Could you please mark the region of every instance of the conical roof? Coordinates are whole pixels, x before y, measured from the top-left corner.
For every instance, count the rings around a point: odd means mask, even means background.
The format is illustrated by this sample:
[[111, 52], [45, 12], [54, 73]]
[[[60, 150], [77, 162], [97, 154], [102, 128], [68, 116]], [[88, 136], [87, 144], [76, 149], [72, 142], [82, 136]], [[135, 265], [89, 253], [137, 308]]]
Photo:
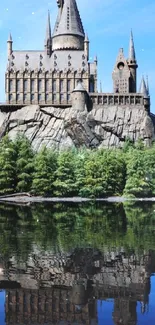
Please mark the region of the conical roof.
[[148, 97], [148, 93], [146, 83], [144, 79], [144, 77], [142, 77], [140, 88], [139, 92], [144, 95], [144, 98], [147, 98]]
[[84, 31], [82, 23], [79, 12], [77, 6], [76, 0], [65, 0], [64, 3], [60, 16], [58, 15], [57, 21], [56, 24], [54, 31], [53, 36], [64, 35], [68, 34], [72, 35], [76, 35], [80, 36], [85, 37]]
[[131, 29], [130, 41], [129, 46], [129, 54], [128, 59], [131, 60], [135, 61], [136, 59], [135, 49], [134, 45], [133, 34]]
[[78, 80], [76, 88], [72, 91], [75, 92], [86, 92], [85, 88], [84, 88], [81, 80]]
[[9, 33], [8, 42], [12, 42], [12, 37], [11, 32]]
[[50, 12], [48, 11], [47, 25], [46, 30], [46, 36], [45, 40], [46, 42], [51, 39], [51, 29], [50, 16]]

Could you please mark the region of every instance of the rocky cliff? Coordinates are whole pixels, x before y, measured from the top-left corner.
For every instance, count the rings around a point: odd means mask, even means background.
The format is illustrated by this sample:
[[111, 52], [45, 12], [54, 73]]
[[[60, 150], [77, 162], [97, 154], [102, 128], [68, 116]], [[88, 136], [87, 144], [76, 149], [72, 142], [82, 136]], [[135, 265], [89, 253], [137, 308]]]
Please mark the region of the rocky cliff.
[[57, 108], [55, 107], [41, 107], [37, 105], [32, 105], [15, 110], [11, 112], [11, 107], [9, 112], [0, 111], [0, 138], [7, 133], [13, 140], [18, 132], [22, 132], [29, 138], [33, 146], [37, 151], [43, 145], [59, 149], [77, 146], [75, 147], [84, 146], [89, 148], [104, 147], [116, 147], [120, 146], [124, 143], [125, 139], [129, 138], [134, 142], [141, 138], [148, 146], [154, 138], [154, 123], [152, 118], [142, 105], [129, 106], [117, 106], [93, 105], [93, 108], [89, 111], [86, 104], [81, 106], [77, 105], [70, 107]]

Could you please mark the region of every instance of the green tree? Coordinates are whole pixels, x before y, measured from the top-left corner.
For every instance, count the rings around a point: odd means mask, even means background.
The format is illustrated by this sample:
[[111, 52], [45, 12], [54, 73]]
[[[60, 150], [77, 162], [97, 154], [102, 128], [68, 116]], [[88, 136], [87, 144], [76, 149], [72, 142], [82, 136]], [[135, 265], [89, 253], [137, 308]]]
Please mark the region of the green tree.
[[32, 183], [32, 179], [34, 170], [34, 154], [30, 141], [23, 135], [18, 135], [15, 141], [15, 143], [17, 154], [17, 161], [16, 165], [17, 177], [17, 183], [16, 190], [20, 192], [26, 192], [30, 191]]
[[0, 189], [0, 194], [7, 194], [12, 193], [15, 191], [16, 177], [16, 157], [17, 155], [14, 144], [13, 143], [9, 138], [8, 136], [5, 136], [0, 143]]
[[32, 192], [36, 195], [48, 196], [52, 196], [54, 187], [53, 185], [55, 178], [55, 174], [57, 167], [57, 153], [54, 151], [50, 150], [45, 147], [43, 147], [36, 155], [34, 163], [34, 170], [32, 186]]
[[54, 183], [55, 193], [56, 196], [68, 196], [68, 197], [72, 196], [77, 195], [76, 185], [75, 170], [75, 162], [76, 156], [77, 156], [75, 152], [71, 150], [67, 150], [69, 151], [63, 151], [59, 153], [58, 158], [58, 167], [55, 174], [56, 175], [56, 179]]

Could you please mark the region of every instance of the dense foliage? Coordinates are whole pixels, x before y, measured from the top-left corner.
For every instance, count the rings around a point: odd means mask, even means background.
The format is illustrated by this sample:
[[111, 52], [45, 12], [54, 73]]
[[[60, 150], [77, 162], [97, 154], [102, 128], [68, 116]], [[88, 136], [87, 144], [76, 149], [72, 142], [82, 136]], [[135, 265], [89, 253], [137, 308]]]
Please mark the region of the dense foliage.
[[135, 146], [128, 142], [125, 143], [123, 149], [109, 149], [89, 150], [85, 148], [68, 150], [59, 152], [42, 147], [40, 151], [36, 152], [32, 149], [31, 144], [24, 136], [18, 135], [14, 141], [10, 140], [8, 136], [5, 136], [0, 143], [0, 194], [5, 194], [19, 192], [30, 192], [35, 195], [69, 197], [77, 196], [99, 198], [110, 196], [128, 196], [143, 197], [155, 195], [155, 146], [146, 149], [140, 141]]

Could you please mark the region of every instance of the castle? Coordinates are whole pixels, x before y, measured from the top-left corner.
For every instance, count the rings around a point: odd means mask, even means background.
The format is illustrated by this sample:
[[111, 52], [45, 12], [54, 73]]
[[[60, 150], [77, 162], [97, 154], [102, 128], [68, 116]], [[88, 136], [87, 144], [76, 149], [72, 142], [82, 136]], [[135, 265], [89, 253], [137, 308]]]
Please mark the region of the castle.
[[[77, 6], [76, 0], [57, 0], [58, 8], [58, 13], [53, 33], [51, 31], [50, 14], [48, 13], [47, 27], [44, 45], [44, 50], [40, 51], [17, 51], [13, 49], [13, 42], [11, 33], [7, 42], [8, 50], [8, 61], [6, 73], [6, 100], [7, 104], [32, 105], [30, 104], [51, 105], [64, 105], [71, 104], [71, 93], [75, 88], [79, 79], [82, 80], [83, 86], [86, 91], [91, 94], [94, 102], [96, 98], [92, 95], [98, 93], [97, 86], [98, 82], [97, 77], [97, 57], [94, 58], [94, 62], [90, 62], [89, 53], [89, 39], [84, 30], [83, 26]], [[141, 96], [134, 97], [137, 92], [137, 70], [138, 66], [136, 58], [133, 36], [131, 31], [128, 59], [124, 58], [123, 49], [120, 49], [112, 75], [113, 79], [113, 94], [120, 94], [121, 96], [115, 98], [107, 97], [97, 98], [100, 104], [140, 104], [142, 100]], [[143, 77], [139, 93], [143, 95], [148, 110], [150, 105], [148, 82], [146, 83]], [[135, 94], [127, 98], [123, 95]]]
[[66, 148], [85, 146], [86, 148], [122, 147], [127, 138], [134, 143], [140, 139], [149, 147], [155, 137], [155, 116], [150, 111], [150, 99], [148, 79], [142, 79], [139, 91], [137, 91], [137, 63], [132, 30], [130, 37], [128, 58], [126, 60], [122, 47], [119, 51], [112, 74], [113, 82], [113, 93], [103, 93], [101, 88], [98, 92], [98, 63], [97, 56], [92, 63], [89, 54], [89, 39], [84, 30], [77, 5], [76, 0], [57, 0], [58, 10], [56, 22], [52, 34], [49, 11], [48, 15], [44, 49], [40, 51], [15, 51], [13, 47], [13, 41], [11, 33], [7, 42], [8, 54], [8, 60], [5, 78], [6, 103], [0, 104], [0, 138], [7, 134], [14, 139], [18, 133], [23, 133], [30, 141], [35, 150], [39, 150], [43, 145], [60, 150]]

